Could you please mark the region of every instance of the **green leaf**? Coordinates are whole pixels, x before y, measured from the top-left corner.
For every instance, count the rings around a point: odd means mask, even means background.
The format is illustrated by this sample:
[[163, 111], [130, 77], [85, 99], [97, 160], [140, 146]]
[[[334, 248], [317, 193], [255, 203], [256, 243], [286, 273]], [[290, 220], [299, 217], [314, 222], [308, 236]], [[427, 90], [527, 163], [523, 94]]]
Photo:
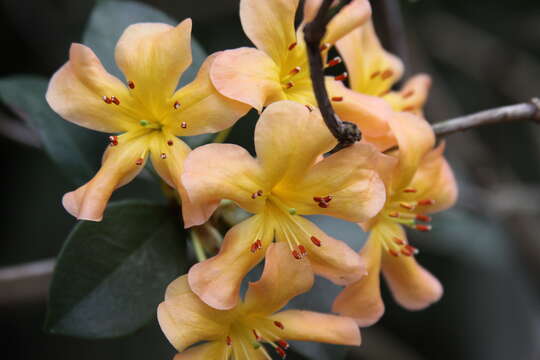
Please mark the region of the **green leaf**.
[[82, 128], [63, 119], [51, 110], [45, 99], [48, 80], [42, 77], [27, 75], [16, 75], [0, 79], [0, 100], [10, 108], [30, 126], [38, 131], [45, 149], [48, 154], [66, 176], [76, 185], [81, 185], [93, 176], [102, 153], [107, 144], [106, 136], [90, 130]]
[[[116, 43], [126, 28], [131, 24], [143, 22], [155, 22], [166, 23], [174, 26], [180, 23], [160, 11], [152, 7], [141, 3], [126, 1], [103, 1], [98, 4], [92, 13], [83, 38], [83, 43], [93, 49], [107, 70], [119, 78], [123, 78], [123, 76], [116, 66], [114, 59], [114, 54]], [[196, 40], [192, 38], [192, 52], [193, 62], [189, 69], [183, 74], [180, 84], [183, 85], [189, 83], [194, 79], [197, 71], [206, 57], [206, 53]]]
[[178, 276], [186, 271], [185, 256], [184, 252], [186, 233], [180, 220], [170, 209], [164, 206], [141, 201], [127, 201], [109, 205], [102, 222], [81, 222], [77, 224], [68, 238], [59, 256], [51, 286], [48, 312], [45, 327], [48, 332], [86, 338], [105, 338], [116, 337], [128, 334], [142, 327], [155, 316], [157, 306], [163, 298], [166, 286]]

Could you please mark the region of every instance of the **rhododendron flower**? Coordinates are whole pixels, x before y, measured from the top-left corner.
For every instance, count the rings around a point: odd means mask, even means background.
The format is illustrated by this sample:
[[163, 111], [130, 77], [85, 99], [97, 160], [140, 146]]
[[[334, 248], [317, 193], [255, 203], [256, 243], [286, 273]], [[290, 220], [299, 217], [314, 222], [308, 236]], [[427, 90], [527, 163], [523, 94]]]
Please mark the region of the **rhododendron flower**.
[[444, 144], [434, 149], [434, 134], [429, 124], [419, 117], [412, 116], [389, 122], [400, 146], [396, 156], [399, 160], [395, 171], [387, 183], [388, 198], [384, 208], [377, 217], [362, 226], [370, 231], [370, 235], [360, 254], [367, 265], [368, 274], [359, 281], [346, 287], [334, 302], [333, 311], [355, 318], [360, 326], [368, 326], [377, 321], [384, 312], [384, 307], [380, 294], [379, 276], [381, 270], [396, 301], [404, 307], [411, 310], [418, 310], [426, 307], [440, 298], [443, 290], [438, 280], [417, 263], [414, 256], [419, 251], [409, 244], [403, 226], [422, 231], [431, 230], [429, 214], [446, 209], [454, 204], [457, 196], [457, 187], [452, 171], [443, 156]]
[[127, 85], [107, 72], [91, 49], [81, 44], [72, 44], [69, 61], [56, 72], [50, 82], [46, 97], [51, 108], [68, 121], [97, 131], [113, 133], [109, 138], [110, 144], [103, 157], [103, 164], [94, 178], [76, 190], [65, 195], [62, 204], [70, 213], [80, 219], [100, 221], [113, 190], [131, 181], [142, 169], [147, 157], [151, 157], [154, 168], [168, 184], [176, 188], [187, 201], [180, 180], [183, 160], [191, 149], [177, 137], [218, 131], [230, 126], [249, 109], [246, 105], [233, 101], [219, 94], [212, 85], [209, 78], [209, 68], [217, 55], [210, 56], [202, 66], [195, 80], [186, 86], [176, 91], [180, 76], [191, 63], [191, 47], [190, 42], [191, 20], [187, 19], [175, 27], [159, 23], [146, 23], [134, 24], [127, 28], [117, 43], [115, 55], [117, 64], [127, 78]]
[[[213, 84], [223, 95], [250, 105], [260, 111], [265, 106], [273, 102], [287, 99], [315, 106], [316, 104], [312, 89], [306, 46], [302, 34], [302, 25], [296, 32], [294, 22], [299, 0], [240, 0], [240, 16], [244, 32], [257, 48], [240, 48], [226, 51], [217, 58], [212, 67], [211, 76]], [[327, 33], [321, 44], [321, 50], [325, 56], [328, 48], [347, 33], [366, 22], [372, 13], [368, 0], [354, 0], [336, 15], [329, 24]], [[347, 74], [342, 74], [337, 79], [344, 79]], [[328, 62], [328, 66], [336, 64]]]
[[267, 247], [274, 239], [288, 243], [292, 255], [289, 260], [300, 259], [307, 255], [315, 272], [339, 284], [347, 284], [360, 278], [364, 272], [358, 255], [344, 243], [330, 237], [301, 215], [323, 214], [355, 222], [365, 221], [378, 213], [385, 201], [385, 186], [375, 170], [391, 157], [380, 154], [373, 145], [357, 144], [323, 159], [321, 155], [329, 151], [336, 145], [336, 141], [325, 125], [319, 112], [292, 101], [281, 101], [268, 106], [262, 114], [255, 131], [256, 160], [240, 146], [229, 144], [209, 144], [196, 149], [186, 159], [182, 181], [193, 203], [201, 206], [204, 214], [190, 213], [186, 219], [186, 226], [198, 225], [206, 221], [223, 198], [233, 200], [241, 207], [254, 215], [229, 230], [218, 255], [192, 267], [189, 273], [190, 286], [203, 301], [215, 308], [226, 309], [234, 307], [238, 301], [240, 284], [245, 275], [263, 259]]
[[[231, 310], [215, 310], [204, 303], [190, 289], [186, 276], [182, 276], [168, 286], [165, 296], [165, 301], [160, 304], [158, 310], [158, 319], [163, 331], [171, 343], [180, 353], [176, 355], [175, 360], [220, 359], [227, 360], [232, 358], [236, 360], [271, 359], [267, 350], [273, 348], [281, 358], [285, 358], [286, 350], [289, 346], [287, 340], [313, 341], [345, 345], [361, 345], [360, 332], [355, 322], [350, 318], [308, 311], [292, 310], [277, 312], [294, 297], [309, 290], [313, 283], [313, 276], [305, 259], [293, 262], [289, 261], [287, 256], [288, 248], [284, 243], [279, 243], [269, 246], [265, 269], [259, 281], [250, 283], [244, 301]], [[202, 341], [206, 342], [187, 348]]]

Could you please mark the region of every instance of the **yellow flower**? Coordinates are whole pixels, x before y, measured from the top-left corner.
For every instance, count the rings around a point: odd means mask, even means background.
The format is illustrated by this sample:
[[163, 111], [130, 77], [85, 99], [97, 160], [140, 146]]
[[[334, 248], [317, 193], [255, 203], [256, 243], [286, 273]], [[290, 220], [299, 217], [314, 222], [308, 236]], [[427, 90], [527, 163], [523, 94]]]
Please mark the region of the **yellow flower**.
[[211, 144], [195, 149], [186, 160], [182, 181], [193, 203], [202, 207], [203, 216], [193, 213], [186, 220], [186, 227], [204, 223], [223, 199], [233, 200], [241, 207], [255, 215], [232, 228], [227, 234], [219, 254], [192, 267], [189, 273], [190, 287], [204, 302], [215, 308], [226, 309], [234, 307], [238, 301], [241, 281], [248, 272], [263, 259], [266, 248], [274, 239], [288, 243], [292, 254], [290, 261], [308, 255], [315, 272], [339, 284], [347, 284], [360, 278], [363, 272], [358, 255], [344, 243], [330, 237], [301, 215], [323, 214], [354, 222], [365, 221], [378, 213], [385, 201], [384, 185], [375, 169], [390, 158], [381, 154], [370, 144], [356, 144], [322, 160], [322, 156], [337, 144], [325, 125], [319, 112], [292, 101], [281, 101], [268, 106], [262, 114], [255, 131], [256, 160], [242, 147], [229, 144]]
[[443, 156], [444, 144], [433, 149], [435, 139], [431, 127], [422, 118], [412, 116], [388, 121], [399, 145], [398, 164], [393, 174], [387, 180], [388, 199], [384, 208], [377, 217], [362, 226], [371, 231], [368, 240], [360, 254], [367, 265], [368, 274], [359, 281], [346, 287], [334, 302], [333, 310], [356, 319], [359, 325], [366, 326], [373, 324], [383, 315], [384, 307], [380, 294], [379, 276], [381, 269], [396, 301], [404, 307], [411, 310], [422, 309], [437, 301], [442, 295], [443, 289], [438, 280], [417, 263], [413, 256], [419, 251], [408, 243], [403, 226], [422, 231], [429, 231], [432, 227], [428, 224], [431, 220], [427, 214], [447, 209], [454, 204], [457, 196], [457, 186], [451, 169]]
[[107, 72], [91, 49], [81, 44], [72, 44], [69, 61], [56, 72], [50, 82], [46, 97], [51, 108], [68, 121], [97, 131], [113, 133], [109, 138], [110, 145], [105, 152], [101, 168], [93, 179], [73, 192], [67, 193], [63, 199], [63, 205], [70, 213], [80, 219], [100, 221], [110, 196], [115, 189], [131, 181], [143, 168], [149, 154], [155, 169], [167, 183], [174, 187], [186, 198], [180, 180], [184, 159], [190, 151], [189, 147], [177, 137], [218, 131], [230, 126], [248, 110], [246, 106], [223, 97], [212, 86], [209, 77], [209, 68], [217, 55], [210, 56], [202, 66], [195, 80], [186, 86], [176, 91], [180, 76], [191, 63], [191, 47], [190, 42], [191, 20], [187, 19], [175, 27], [158, 23], [134, 24], [127, 28], [117, 44], [115, 55], [117, 64], [127, 78], [127, 85]]
[[[165, 301], [160, 304], [158, 310], [158, 320], [163, 331], [171, 343], [180, 352], [174, 360], [220, 359], [251, 360], [256, 359], [265, 360], [271, 358], [267, 350], [273, 348], [281, 358], [285, 358], [286, 350], [289, 346], [287, 340], [313, 341], [345, 345], [361, 345], [360, 332], [354, 321], [349, 318], [307, 311], [291, 310], [277, 312], [294, 297], [309, 290], [313, 283], [313, 276], [306, 260], [291, 262], [287, 258], [288, 247], [284, 244], [273, 244], [268, 248], [267, 262], [261, 279], [249, 285], [244, 301], [231, 310], [216, 310], [205, 304], [190, 290], [186, 276], [182, 276], [168, 286], [165, 296]], [[206, 343], [188, 347], [202, 341]]]
[[[317, 105], [312, 90], [306, 47], [302, 34], [302, 24], [296, 32], [294, 22], [299, 0], [240, 0], [240, 16], [244, 32], [257, 48], [240, 48], [226, 51], [217, 58], [211, 69], [212, 82], [223, 95], [250, 105], [259, 111], [264, 107], [273, 102], [287, 99], [310, 105]], [[328, 47], [348, 32], [366, 22], [371, 14], [371, 9], [368, 0], [353, 0], [329, 24], [328, 31], [321, 47], [323, 54], [327, 53]], [[306, 7], [304, 23], [312, 17], [315, 4]]]

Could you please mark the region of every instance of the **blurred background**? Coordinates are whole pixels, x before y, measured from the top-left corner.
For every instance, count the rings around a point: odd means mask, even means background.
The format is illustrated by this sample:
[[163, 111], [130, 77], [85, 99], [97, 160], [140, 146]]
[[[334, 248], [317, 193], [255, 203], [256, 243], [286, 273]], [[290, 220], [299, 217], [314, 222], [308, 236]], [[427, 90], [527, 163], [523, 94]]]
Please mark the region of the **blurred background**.
[[[527, 123], [493, 126], [450, 136], [447, 140], [447, 154], [460, 182], [460, 199], [456, 208], [434, 217], [434, 231], [426, 236], [413, 236], [412, 240], [421, 250], [419, 260], [444, 283], [445, 297], [426, 311], [411, 313], [397, 307], [385, 291], [387, 311], [380, 323], [363, 331], [364, 344], [360, 349], [348, 350], [348, 359], [379, 360], [385, 359], [414, 360], [450, 359], [535, 360], [540, 358], [540, 127]], [[434, 85], [426, 111], [428, 121], [435, 122], [484, 109], [526, 101], [540, 94], [540, 6], [537, 0], [481, 0], [471, 1], [413, 0], [401, 2], [407, 51], [406, 58], [408, 75], [420, 72], [432, 74]], [[61, 196], [73, 187], [60, 170], [41, 149], [42, 143], [37, 133], [21, 122], [20, 113], [0, 104], [0, 143], [3, 160], [2, 235], [0, 242], [0, 269], [30, 262], [53, 259], [76, 221], [65, 212], [60, 203]], [[155, 322], [131, 336], [109, 340], [83, 340], [46, 334], [42, 329], [46, 308], [46, 291], [50, 278], [51, 261], [37, 263], [37, 272], [45, 274], [30, 284], [27, 294], [22, 283], [12, 283], [9, 272], [0, 270], [0, 346], [6, 359], [170, 359], [174, 353]], [[70, 42], [80, 42], [95, 1], [46, 0], [32, 1], [0, 0], [1, 78], [17, 74], [31, 74], [49, 77], [66, 61]], [[178, 20], [189, 17], [194, 19], [193, 34], [208, 53], [250, 44], [242, 31], [238, 15], [238, 0], [142, 0]], [[160, 189], [142, 177], [115, 194], [113, 198], [160, 198]], [[229, 140], [252, 149], [253, 117], [247, 116], [235, 127]], [[389, 29], [384, 22], [400, 20], [382, 11], [373, 13], [381, 34]], [[353, 243], [358, 235], [348, 228], [329, 223], [339, 233], [335, 236]], [[331, 355], [310, 351], [306, 357], [292, 354], [291, 358], [332, 359]], [[395, 38], [382, 37], [387, 45], [395, 48]], [[96, 156], [92, 165], [97, 170], [100, 159]]]

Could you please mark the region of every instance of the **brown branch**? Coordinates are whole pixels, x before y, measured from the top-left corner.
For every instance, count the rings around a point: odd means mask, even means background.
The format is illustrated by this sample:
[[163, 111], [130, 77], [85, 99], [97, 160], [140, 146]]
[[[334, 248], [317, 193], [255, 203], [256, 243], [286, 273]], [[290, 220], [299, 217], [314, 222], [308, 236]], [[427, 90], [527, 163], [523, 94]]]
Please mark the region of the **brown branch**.
[[338, 140], [338, 144], [332, 153], [353, 144], [361, 139], [361, 133], [357, 126], [353, 123], [341, 121], [336, 114], [329, 99], [325, 84], [325, 80], [323, 62], [321, 55], [321, 42], [325, 35], [327, 25], [336, 14], [345, 6], [351, 2], [351, 0], [341, 0], [338, 5], [331, 9], [330, 8], [334, 0], [323, 0], [322, 4], [313, 20], [304, 27], [304, 34], [309, 62], [313, 89], [322, 116], [327, 126], [334, 137]]
[[524, 121], [533, 121], [540, 124], [540, 99], [534, 97], [530, 102], [507, 106], [491, 109], [468, 115], [440, 122], [433, 125], [433, 129], [436, 135], [440, 138], [452, 134], [485, 125], [501, 123]]

